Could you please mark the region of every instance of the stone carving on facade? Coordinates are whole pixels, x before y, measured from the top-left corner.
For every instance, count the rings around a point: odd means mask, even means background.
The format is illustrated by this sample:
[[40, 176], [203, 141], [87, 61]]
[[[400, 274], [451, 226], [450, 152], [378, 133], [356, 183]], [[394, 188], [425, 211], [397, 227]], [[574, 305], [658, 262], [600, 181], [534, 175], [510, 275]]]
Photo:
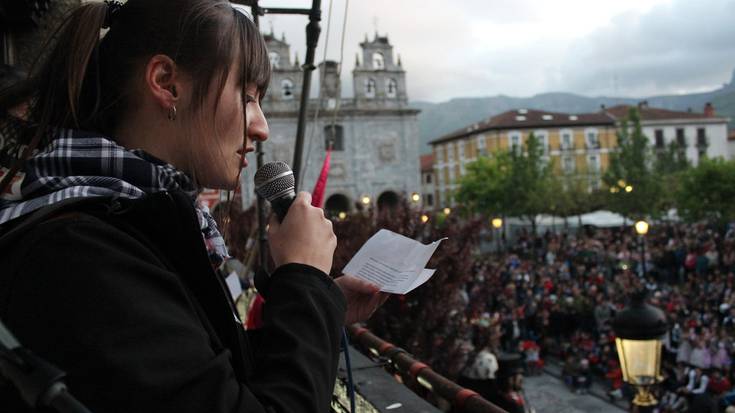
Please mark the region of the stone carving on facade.
[[332, 161], [330, 166], [329, 175], [330, 178], [341, 179], [345, 179], [346, 177], [346, 169], [343, 163], [342, 162], [338, 162]]

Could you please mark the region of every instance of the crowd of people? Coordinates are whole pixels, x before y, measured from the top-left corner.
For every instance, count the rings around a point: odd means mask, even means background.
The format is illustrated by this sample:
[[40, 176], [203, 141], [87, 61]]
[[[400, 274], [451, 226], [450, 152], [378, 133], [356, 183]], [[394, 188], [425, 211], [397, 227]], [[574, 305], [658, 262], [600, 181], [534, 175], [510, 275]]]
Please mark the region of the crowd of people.
[[701, 224], [662, 223], [654, 225], [645, 239], [645, 254], [641, 248], [643, 240], [630, 228], [595, 229], [587, 228], [578, 232], [548, 232], [535, 236], [522, 229], [502, 253], [477, 256], [472, 277], [459, 292], [459, 305], [464, 306], [471, 333], [460, 375], [477, 379], [477, 364], [483, 361], [485, 378], [494, 379], [493, 363], [488, 355], [515, 352], [525, 355], [527, 374], [536, 374], [546, 359], [551, 358], [562, 364], [562, 375], [572, 391], [584, 394], [595, 380], [605, 385], [612, 399], [632, 397], [634, 391], [623, 384], [611, 323], [617, 311], [621, 310], [634, 292], [646, 289], [650, 303], [664, 310], [669, 326], [664, 342], [662, 362], [663, 383], [654, 390], [659, 401], [659, 412], [708, 411], [723, 411], [735, 402], [732, 362], [735, 350], [735, 228]]

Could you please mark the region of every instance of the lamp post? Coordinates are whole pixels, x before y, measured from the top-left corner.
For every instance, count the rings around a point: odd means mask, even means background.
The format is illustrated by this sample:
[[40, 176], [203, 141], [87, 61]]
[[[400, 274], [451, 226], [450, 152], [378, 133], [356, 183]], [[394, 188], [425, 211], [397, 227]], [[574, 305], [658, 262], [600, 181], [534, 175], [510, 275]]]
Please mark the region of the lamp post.
[[503, 220], [498, 217], [491, 219], [491, 223], [495, 231], [494, 232], [495, 239], [496, 245], [496, 253], [500, 253], [500, 233], [499, 229], [501, 228], [503, 224]]
[[641, 220], [635, 223], [635, 229], [639, 236], [640, 237], [641, 253], [642, 274], [644, 278], [647, 272], [646, 269], [645, 246], [645, 236], [647, 233], [649, 228], [649, 224], [645, 221]]
[[633, 404], [643, 407], [653, 406], [658, 403], [649, 390], [650, 386], [661, 381], [660, 370], [661, 359], [662, 337], [666, 332], [666, 319], [662, 310], [645, 303], [645, 289], [634, 294], [629, 305], [615, 317], [612, 324], [616, 339], [616, 345], [624, 380], [639, 390], [633, 400]]

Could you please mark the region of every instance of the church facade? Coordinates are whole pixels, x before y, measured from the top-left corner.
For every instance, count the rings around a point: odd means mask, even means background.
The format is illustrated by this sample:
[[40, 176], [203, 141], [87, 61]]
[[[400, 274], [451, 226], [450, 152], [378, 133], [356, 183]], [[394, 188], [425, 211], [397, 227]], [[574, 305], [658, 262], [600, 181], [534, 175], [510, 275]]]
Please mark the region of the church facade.
[[[325, 209], [334, 214], [350, 212], [360, 208], [389, 206], [420, 191], [419, 138], [417, 115], [420, 111], [409, 106], [406, 90], [406, 74], [402, 67], [400, 59], [394, 60], [393, 49], [387, 38], [376, 35], [372, 41], [365, 39], [352, 71], [354, 97], [343, 97], [338, 63], [333, 61], [321, 62], [311, 81], [319, 84], [319, 96], [309, 100], [300, 186], [300, 190], [312, 191], [328, 149], [331, 145], [331, 165], [325, 197]], [[297, 58], [291, 59], [290, 47], [283, 38], [278, 39], [272, 35], [265, 35], [273, 72], [268, 92], [262, 104], [270, 129], [270, 139], [263, 144], [265, 161], [282, 160], [290, 164], [293, 158], [302, 83], [301, 69]], [[253, 179], [256, 169], [255, 154], [248, 154], [249, 167], [243, 170], [241, 179], [243, 206], [247, 207], [255, 201]]]

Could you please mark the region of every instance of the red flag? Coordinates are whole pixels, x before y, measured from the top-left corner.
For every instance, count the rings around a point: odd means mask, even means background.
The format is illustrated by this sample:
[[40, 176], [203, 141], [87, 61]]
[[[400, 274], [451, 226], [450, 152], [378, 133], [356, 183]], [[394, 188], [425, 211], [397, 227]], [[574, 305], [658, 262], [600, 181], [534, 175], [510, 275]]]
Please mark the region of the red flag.
[[321, 208], [323, 205], [324, 198], [330, 165], [331, 151], [331, 145], [327, 150], [323, 165], [318, 179], [312, 192], [312, 206], [319, 207]]

